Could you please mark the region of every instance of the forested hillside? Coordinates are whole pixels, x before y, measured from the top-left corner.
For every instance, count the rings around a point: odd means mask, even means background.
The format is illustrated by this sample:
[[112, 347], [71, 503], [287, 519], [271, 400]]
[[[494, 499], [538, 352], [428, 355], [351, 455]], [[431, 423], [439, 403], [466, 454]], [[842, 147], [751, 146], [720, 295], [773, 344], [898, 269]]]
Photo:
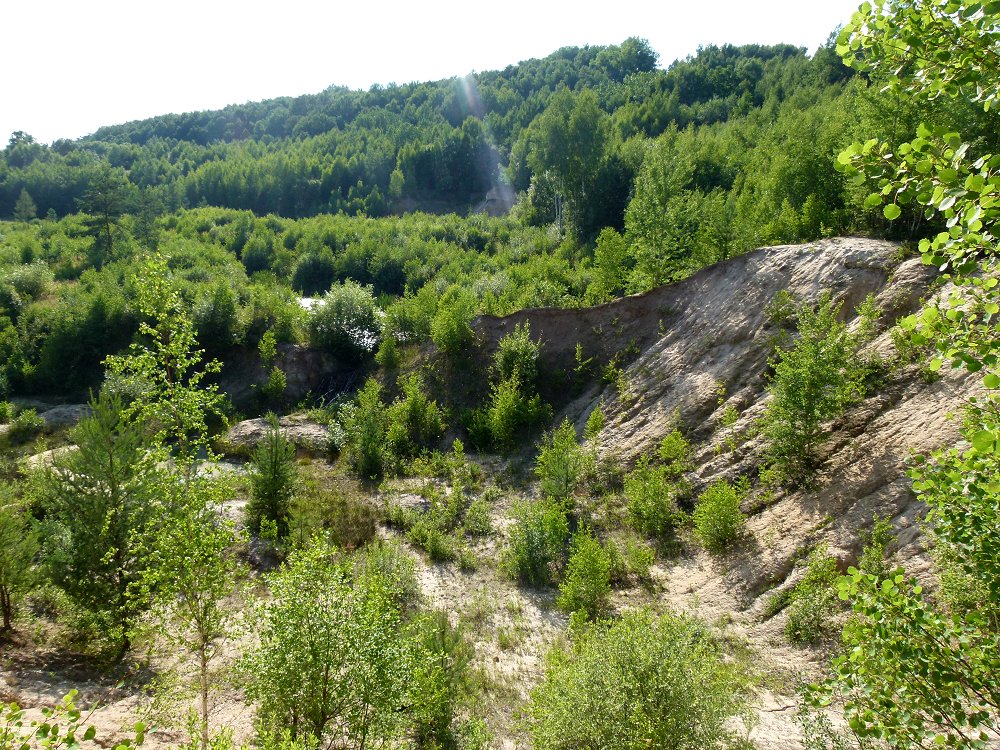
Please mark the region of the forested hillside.
[[646, 41], [577, 48], [462, 78], [282, 98], [105, 127], [82, 139], [43, 144], [18, 131], [0, 155], [0, 750], [91, 747], [184, 749], [642, 750], [984, 750], [1000, 743], [1000, 310], [996, 225], [1000, 217], [1000, 1], [882, 0], [867, 3], [813, 55], [791, 45], [707, 47], [662, 69]]

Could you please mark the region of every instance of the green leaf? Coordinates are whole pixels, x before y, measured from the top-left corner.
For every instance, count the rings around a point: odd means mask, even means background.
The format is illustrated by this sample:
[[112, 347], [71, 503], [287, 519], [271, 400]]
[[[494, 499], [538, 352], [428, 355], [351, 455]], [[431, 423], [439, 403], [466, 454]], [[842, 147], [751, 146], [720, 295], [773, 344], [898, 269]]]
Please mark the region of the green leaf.
[[992, 373], [988, 373], [983, 379], [984, 386], [989, 389], [995, 389], [1000, 388], [1000, 376]]
[[938, 172], [938, 179], [945, 184], [952, 184], [956, 182], [958, 178], [958, 174], [957, 170], [948, 168], [950, 169], [943, 169]]
[[901, 214], [901, 210], [898, 205], [894, 204], [887, 204], [883, 209], [883, 213], [886, 219], [891, 221], [897, 219]]
[[981, 453], [988, 453], [993, 451], [995, 440], [995, 434], [988, 430], [981, 430], [974, 435], [971, 441], [974, 448]]

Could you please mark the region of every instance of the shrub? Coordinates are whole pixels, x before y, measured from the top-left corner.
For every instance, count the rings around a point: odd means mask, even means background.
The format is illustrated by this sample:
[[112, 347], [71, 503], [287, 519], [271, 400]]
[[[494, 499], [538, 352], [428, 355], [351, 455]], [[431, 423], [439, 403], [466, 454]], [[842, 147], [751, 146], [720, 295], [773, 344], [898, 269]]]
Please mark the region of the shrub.
[[666, 476], [674, 479], [691, 470], [691, 449], [690, 444], [679, 431], [675, 429], [663, 438], [658, 448], [658, 455], [664, 466]]
[[520, 504], [514, 511], [514, 524], [511, 528], [510, 537], [501, 557], [501, 566], [511, 576], [526, 583], [540, 585], [551, 582], [562, 559], [569, 530], [569, 525], [562, 507], [551, 499]]
[[[274, 262], [275, 256], [272, 245], [268, 238], [255, 233], [243, 248], [240, 258], [249, 276], [257, 272], [269, 270]], [[296, 273], [301, 275], [297, 282], [292, 285], [301, 290], [305, 286], [309, 286], [311, 291], [303, 293], [309, 294], [325, 290], [332, 281], [332, 272], [326, 286], [313, 290], [312, 278], [321, 275], [301, 264], [296, 269]], [[323, 280], [316, 278], [321, 285]]]
[[530, 334], [530, 325], [527, 321], [523, 324], [516, 324], [513, 332], [501, 337], [494, 358], [493, 372], [497, 380], [516, 379], [523, 385], [529, 388], [533, 388], [537, 377], [538, 359], [542, 345], [540, 341], [532, 341]]
[[40, 261], [35, 262], [17, 267], [6, 274], [6, 280], [22, 299], [29, 299], [36, 300], [45, 295], [53, 280], [53, 274], [45, 262]]
[[14, 406], [11, 402], [5, 401], [0, 401], [0, 424], [8, 424], [14, 415]]
[[323, 298], [323, 302], [314, 308], [309, 319], [309, 339], [312, 346], [352, 362], [361, 361], [377, 348], [380, 333], [382, 313], [373, 295], [372, 288], [359, 285], [350, 279], [341, 284], [333, 285]]
[[794, 643], [813, 643], [831, 635], [834, 630], [832, 616], [838, 606], [837, 583], [839, 576], [835, 559], [829, 555], [825, 547], [819, 547], [810, 554], [804, 576], [794, 588], [787, 608], [788, 618], [785, 628], [785, 635]]
[[740, 504], [749, 489], [749, 481], [744, 477], [734, 486], [724, 481], [716, 482], [698, 497], [692, 514], [695, 535], [706, 548], [713, 552], [721, 552], [735, 540], [744, 529], [746, 519], [740, 509]]
[[366, 586], [373, 578], [380, 578], [387, 591], [401, 608], [411, 607], [419, 601], [421, 594], [420, 584], [416, 576], [414, 560], [403, 550], [399, 542], [379, 539], [363, 547], [357, 554], [354, 561], [353, 575], [356, 585]]
[[[0, 490], [0, 636], [13, 628], [13, 618], [17, 608], [25, 595], [35, 585], [38, 575], [34, 564], [39, 546], [31, 521], [30, 515], [14, 504], [10, 504], [5, 492]], [[0, 739], [4, 736], [0, 730]]]
[[267, 580], [274, 598], [261, 602], [254, 615], [259, 642], [249, 650], [242, 661], [248, 699], [258, 702], [257, 725], [262, 742], [275, 741], [287, 732], [291, 739], [347, 747], [362, 747], [367, 743], [391, 743], [402, 731], [402, 718], [399, 709], [407, 697], [407, 685], [411, 672], [409, 650], [400, 628], [399, 613], [379, 576], [350, 585], [340, 565], [334, 561], [334, 549], [315, 543], [290, 555], [287, 565]]
[[410, 527], [407, 536], [413, 544], [425, 550], [433, 562], [446, 562], [456, 559], [458, 552], [458, 547], [455, 539], [431, 519], [421, 517]]
[[388, 409], [388, 431], [387, 440], [391, 451], [399, 457], [408, 458], [418, 453], [421, 448], [429, 447], [442, 436], [446, 428], [443, 412], [435, 401], [428, 398], [424, 392], [422, 382], [418, 375], [413, 374], [399, 379], [402, 395]]
[[582, 612], [590, 619], [596, 618], [605, 611], [610, 590], [611, 570], [611, 559], [608, 553], [588, 528], [582, 528], [573, 535], [570, 554], [564, 578], [559, 588], [560, 595], [557, 601], [559, 608], [568, 613]]
[[451, 357], [465, 354], [472, 345], [474, 340], [474, 333], [471, 327], [471, 322], [473, 318], [473, 305], [468, 300], [456, 295], [442, 299], [431, 325], [431, 339], [440, 351]]
[[379, 512], [354, 481], [342, 480], [330, 482], [328, 477], [304, 474], [292, 501], [289, 525], [289, 535], [293, 546], [303, 546], [315, 537], [321, 537], [342, 549], [351, 550], [362, 548], [376, 537]]
[[506, 451], [513, 448], [519, 433], [543, 423], [551, 416], [551, 408], [543, 403], [537, 395], [528, 397], [514, 376], [493, 385], [489, 405], [473, 414], [470, 432], [475, 442], [482, 447], [492, 446], [497, 449]]
[[9, 428], [7, 432], [7, 438], [10, 442], [15, 443], [25, 442], [33, 437], [43, 429], [45, 424], [43, 419], [39, 416], [34, 408], [20, 409], [9, 423]]
[[352, 467], [364, 479], [375, 478], [383, 474], [392, 463], [394, 458], [386, 439], [389, 423], [387, 409], [381, 398], [381, 388], [378, 382], [372, 378], [367, 381], [365, 385], [356, 395], [354, 403], [344, 410], [344, 424]]
[[619, 619], [582, 630], [570, 649], [550, 653], [544, 681], [533, 690], [526, 711], [529, 731], [535, 750], [573, 750], [577, 748], [601, 748], [605, 750], [633, 750], [646, 747], [685, 750], [737, 747], [739, 742], [732, 717], [746, 715], [749, 681], [739, 665], [726, 658], [705, 627], [693, 618], [674, 614], [654, 615], [648, 610], [628, 611]]
[[650, 570], [655, 561], [655, 556], [653, 551], [647, 543], [631, 535], [626, 535], [621, 538], [613, 538], [608, 541], [606, 547], [611, 565], [610, 574], [612, 583], [620, 585], [627, 583], [632, 576], [643, 582], [647, 582], [651, 580]]
[[661, 466], [654, 466], [644, 457], [633, 470], [626, 476], [624, 484], [629, 522], [634, 528], [659, 540], [666, 540], [672, 535], [676, 526], [683, 522], [684, 514], [677, 506], [675, 489], [669, 479], [669, 470]]
[[577, 442], [575, 429], [568, 419], [564, 419], [561, 425], [543, 438], [536, 458], [535, 473], [540, 481], [540, 490], [543, 495], [561, 501], [568, 500], [577, 486], [585, 458], [584, 452]]
[[604, 427], [605, 419], [603, 411], [603, 400], [591, 412], [587, 420], [584, 432], [584, 439], [590, 441], [595, 441], [599, 436]]
[[490, 513], [491, 508], [489, 502], [483, 497], [479, 497], [472, 501], [466, 511], [462, 525], [465, 532], [471, 536], [476, 537], [480, 537], [489, 536], [493, 531], [492, 521]]

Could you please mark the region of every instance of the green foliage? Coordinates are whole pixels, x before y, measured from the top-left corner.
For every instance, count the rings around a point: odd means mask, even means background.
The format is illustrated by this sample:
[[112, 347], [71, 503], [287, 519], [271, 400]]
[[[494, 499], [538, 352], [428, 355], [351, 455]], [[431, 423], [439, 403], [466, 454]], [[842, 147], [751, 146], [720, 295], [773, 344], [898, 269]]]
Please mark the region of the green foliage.
[[605, 419], [603, 408], [603, 400], [593, 409], [588, 417], [584, 432], [584, 438], [588, 441], [596, 441], [604, 427]]
[[739, 507], [749, 489], [749, 482], [745, 476], [734, 486], [723, 480], [715, 483], [698, 496], [692, 516], [695, 534], [699, 541], [712, 552], [722, 552], [737, 539], [744, 529], [746, 519]]
[[258, 533], [263, 521], [274, 525], [277, 539], [282, 539], [288, 534], [292, 500], [296, 487], [295, 447], [285, 438], [275, 415], [269, 414], [268, 427], [261, 441], [253, 451], [250, 471], [251, 496], [245, 508], [246, 528], [252, 533]]
[[593, 279], [587, 290], [587, 301], [594, 303], [601, 303], [623, 294], [627, 287], [628, 276], [634, 261], [629, 251], [629, 247], [624, 237], [611, 227], [603, 229], [597, 239], [594, 254], [594, 264]]
[[23, 443], [35, 437], [44, 427], [44, 422], [33, 407], [25, 409], [18, 409], [16, 414], [10, 421], [5, 436], [10, 443]]
[[388, 449], [399, 458], [409, 458], [430, 447], [441, 438], [446, 429], [444, 413], [437, 403], [426, 395], [421, 378], [416, 373], [399, 378], [398, 384], [402, 395], [388, 408], [388, 430], [387, 435]]
[[996, 631], [983, 630], [963, 618], [942, 613], [923, 594], [922, 587], [898, 569], [883, 577], [851, 568], [841, 582], [841, 597], [851, 599], [855, 615], [844, 629], [845, 655], [834, 660], [835, 682], [830, 688], [848, 700], [847, 718], [853, 733], [867, 740], [881, 740], [897, 747], [901, 738], [923, 744], [960, 748], [983, 747], [983, 739], [1000, 730], [997, 720], [1000, 696], [994, 675], [1000, 664]]
[[526, 390], [530, 391], [535, 387], [538, 371], [538, 360], [543, 342], [531, 340], [530, 322], [517, 323], [512, 332], [501, 337], [494, 357], [493, 374], [497, 381], [512, 379], [518, 380]]
[[[890, 145], [876, 139], [850, 145], [838, 158], [838, 167], [852, 180], [874, 184], [865, 206], [879, 208], [890, 223], [914, 215], [944, 222], [946, 229], [919, 242], [923, 260], [947, 271], [955, 289], [945, 300], [901, 321], [917, 347], [930, 344], [937, 350], [929, 366], [935, 372], [946, 363], [982, 374], [987, 395], [973, 399], [967, 408], [962, 433], [970, 448], [945, 450], [911, 472], [917, 494], [930, 505], [929, 524], [942, 568], [942, 597], [931, 599], [902, 570], [890, 571], [868, 564], [840, 579], [841, 597], [851, 601], [855, 615], [844, 630], [846, 654], [835, 661], [835, 678], [813, 697], [821, 703], [838, 696], [846, 700], [848, 725], [863, 741], [898, 746], [984, 747], [990, 736], [1000, 735], [1000, 695], [997, 690], [1000, 581], [998, 577], [997, 488], [997, 339], [995, 333], [998, 287], [996, 275], [997, 156], [979, 152], [992, 146], [961, 138], [959, 114], [970, 101], [991, 114], [997, 102], [1000, 82], [994, 62], [1000, 13], [996, 3], [892, 1], [863, 4], [838, 38], [838, 51], [849, 64], [871, 71], [889, 90], [904, 91], [925, 102], [948, 101], [944, 123], [920, 122], [914, 139]], [[995, 127], [995, 113], [987, 121]]]
[[819, 547], [810, 554], [803, 577], [796, 585], [791, 595], [787, 609], [788, 617], [785, 627], [785, 635], [794, 643], [814, 643], [831, 635], [833, 630], [833, 621], [832, 616], [836, 610], [838, 570], [835, 559], [829, 555], [824, 547]]
[[547, 499], [538, 501], [522, 503], [514, 509], [514, 523], [511, 527], [508, 542], [501, 555], [501, 567], [511, 576], [523, 582], [533, 585], [542, 585], [552, 582], [562, 562], [570, 527], [564, 510], [557, 502]]
[[195, 734], [201, 750], [211, 750], [211, 738], [209, 725], [211, 693], [218, 680], [217, 671], [214, 667], [224, 645], [236, 627], [237, 615], [229, 606], [229, 601], [236, 597], [247, 572], [231, 551], [237, 539], [231, 523], [220, 519], [220, 503], [231, 494], [231, 489], [215, 481], [199, 477], [185, 485], [171, 484], [178, 496], [170, 504], [172, 511], [158, 526], [153, 546], [153, 563], [144, 573], [141, 583], [145, 596], [155, 600], [154, 619], [156, 630], [173, 648], [179, 659], [173, 669], [188, 672], [186, 681], [193, 683], [197, 697], [197, 725]]
[[277, 356], [277, 342], [275, 333], [273, 329], [269, 329], [262, 335], [258, 345], [258, 350], [262, 364], [266, 367], [272, 365]]
[[618, 585], [625, 585], [633, 577], [644, 583], [648, 583], [651, 579], [650, 570], [655, 561], [655, 555], [653, 550], [647, 543], [631, 534], [625, 535], [607, 540], [606, 548], [610, 562], [610, 574], [612, 583]]
[[131, 282], [137, 289], [139, 310], [146, 319], [139, 324], [140, 342], [133, 344], [128, 354], [109, 356], [105, 361], [109, 376], [117, 377], [123, 386], [136, 396], [135, 400], [124, 405], [123, 418], [137, 422], [153, 433], [152, 442], [157, 446], [173, 443], [182, 460], [192, 460], [200, 448], [207, 448], [208, 432], [206, 420], [210, 415], [220, 413], [221, 398], [216, 384], [206, 385], [203, 381], [206, 375], [218, 372], [222, 367], [216, 360], [202, 365], [202, 350], [197, 349], [197, 341], [192, 320], [170, 275], [166, 261], [158, 255], [146, 256]]
[[611, 572], [611, 557], [589, 528], [581, 528], [572, 537], [569, 556], [564, 577], [559, 587], [560, 594], [556, 604], [567, 613], [583, 612], [588, 619], [595, 619], [606, 612], [610, 592]]
[[840, 415], [847, 406], [862, 397], [864, 372], [855, 353], [857, 342], [844, 323], [837, 321], [837, 309], [828, 296], [823, 296], [816, 308], [804, 307], [798, 313], [798, 338], [791, 349], [780, 352], [772, 363], [774, 370], [769, 389], [772, 399], [763, 417], [763, 431], [768, 440], [772, 458], [789, 474], [801, 473], [815, 466], [817, 459], [816, 451], [823, 441], [822, 423]]
[[13, 217], [15, 221], [20, 221], [27, 222], [37, 217], [37, 206], [27, 191], [22, 189], [14, 206]]
[[471, 690], [471, 663], [475, 652], [460, 629], [451, 627], [446, 611], [435, 610], [417, 617], [410, 625], [415, 643], [414, 672], [411, 687], [413, 698], [412, 720], [414, 737], [418, 747], [445, 748], [458, 746], [454, 723], [457, 711], [469, 697]]
[[474, 343], [474, 334], [471, 324], [474, 314], [474, 308], [470, 301], [458, 293], [443, 297], [431, 324], [431, 338], [436, 347], [452, 359], [469, 353], [469, 349]]
[[55, 459], [52, 469], [39, 475], [36, 490], [46, 514], [46, 527], [42, 537], [43, 559], [54, 583], [70, 596], [74, 604], [90, 616], [108, 639], [127, 649], [133, 624], [149, 604], [137, 586], [152, 564], [149, 542], [157, 523], [168, 510], [158, 486], [164, 479], [147, 450], [141, 427], [126, 419], [119, 399], [102, 394], [93, 404], [93, 414], [80, 422], [71, 435], [78, 448]]
[[719, 646], [700, 622], [680, 615], [667, 614], [656, 616], [647, 610], [631, 610], [617, 620], [601, 623], [583, 631], [568, 649], [555, 651], [548, 656], [545, 680], [533, 691], [527, 710], [529, 731], [535, 748], [547, 750], [593, 747], [621, 750], [651, 746], [693, 750], [697, 748], [734, 748], [742, 746], [730, 718], [746, 714], [749, 680], [738, 664], [726, 659]]
[[377, 348], [381, 327], [381, 312], [373, 295], [372, 288], [363, 286], [349, 279], [342, 283], [332, 286], [324, 296], [322, 302], [313, 309], [309, 319], [309, 340], [313, 346], [350, 362], [357, 362], [370, 355]]
[[565, 418], [561, 425], [542, 439], [536, 459], [535, 473], [539, 480], [539, 487], [542, 495], [560, 502], [571, 504], [571, 499], [578, 484], [586, 455], [577, 441], [575, 427]]
[[365, 479], [378, 477], [390, 466], [393, 458], [386, 444], [386, 436], [388, 429], [388, 416], [387, 409], [381, 397], [381, 388], [378, 382], [372, 378], [367, 381], [365, 385], [357, 394], [353, 405], [344, 411], [343, 422], [346, 433], [352, 466], [359, 476]]
[[657, 454], [664, 467], [667, 476], [674, 480], [692, 469], [691, 454], [691, 445], [679, 430], [675, 429], [663, 437], [657, 449]]
[[399, 709], [405, 701], [412, 657], [400, 629], [399, 615], [389, 590], [375, 575], [352, 587], [340, 565], [334, 559], [334, 549], [316, 543], [291, 554], [285, 567], [267, 579], [274, 598], [260, 603], [254, 619], [260, 641], [243, 656], [247, 697], [257, 703], [257, 728], [261, 738], [279, 739], [285, 730], [294, 738], [313, 743], [332, 743], [357, 750], [395, 740], [403, 729]]
[[[0, 706], [0, 747], [12, 750], [69, 750], [79, 746], [83, 742], [98, 743], [96, 726], [88, 725], [92, 712], [84, 714], [75, 704], [77, 690], [71, 690], [55, 705], [42, 707], [38, 718], [29, 718], [25, 710], [13, 702]], [[114, 750], [130, 750], [143, 744], [145, 737], [146, 725], [137, 721], [123, 739], [114, 744]]]
[[644, 456], [633, 470], [626, 475], [624, 485], [629, 523], [636, 529], [661, 541], [666, 541], [672, 536], [676, 527], [684, 521], [684, 515], [677, 505], [677, 489], [671, 480], [672, 473], [666, 466], [655, 466]]
[[376, 538], [378, 513], [367, 497], [350, 482], [338, 482], [332, 487], [306, 477], [292, 500], [289, 537], [293, 545], [300, 546], [307, 543], [313, 536], [321, 536], [339, 548], [349, 550], [361, 548]]
[[529, 395], [520, 382], [520, 378], [516, 375], [492, 385], [489, 403], [482, 409], [475, 411], [471, 417], [470, 434], [477, 445], [508, 451], [515, 447], [515, 440], [525, 431], [536, 427], [551, 417], [551, 407], [542, 403], [539, 395]]
[[375, 356], [376, 363], [386, 371], [393, 371], [398, 368], [401, 360], [401, 356], [398, 343], [394, 332], [388, 330], [384, 330], [381, 342]]
[[0, 493], [0, 615], [3, 619], [0, 623], [0, 633], [5, 633], [13, 629], [13, 620], [18, 607], [24, 596], [36, 582], [35, 558], [39, 548], [39, 544], [27, 513], [12, 502], [4, 493]]
[[356, 554], [353, 571], [354, 579], [361, 582], [360, 586], [367, 586], [370, 579], [380, 579], [399, 607], [404, 609], [414, 607], [421, 599], [421, 587], [416, 575], [414, 561], [398, 541], [378, 539], [360, 549]]
[[296, 265], [292, 275], [291, 282], [292, 288], [307, 296], [326, 294], [335, 281], [336, 267], [333, 255], [327, 248], [320, 252], [312, 252], [302, 255]]
[[467, 509], [462, 524], [464, 531], [472, 537], [485, 537], [493, 534], [493, 525], [491, 517], [491, 505], [487, 500], [485, 495], [473, 500]]

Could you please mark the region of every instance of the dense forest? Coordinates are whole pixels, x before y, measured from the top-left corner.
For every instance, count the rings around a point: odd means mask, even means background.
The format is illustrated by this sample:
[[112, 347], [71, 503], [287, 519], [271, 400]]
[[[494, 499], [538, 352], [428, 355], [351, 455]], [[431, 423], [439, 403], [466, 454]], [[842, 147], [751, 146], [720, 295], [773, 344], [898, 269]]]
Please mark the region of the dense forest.
[[[864, 203], [867, 191], [830, 167], [836, 154], [861, 133], [890, 141], [946, 116], [987, 151], [1000, 135], [978, 108], [880, 93], [880, 86], [844, 67], [830, 43], [810, 58], [796, 47], [710, 47], [661, 71], [647, 44], [631, 38], [616, 48], [566, 48], [548, 57], [465, 79], [352, 92], [341, 90], [103, 128], [89, 138], [46, 146], [16, 132], [0, 158], [0, 212], [21, 221], [7, 226], [0, 257], [0, 392], [83, 388], [94, 385], [102, 358], [128, 342], [138, 326], [127, 283], [129, 265], [143, 248], [158, 249], [192, 281], [183, 291], [196, 311], [203, 342], [213, 354], [242, 343], [252, 348], [275, 317], [282, 317], [281, 340], [304, 340], [289, 289], [315, 296], [348, 279], [371, 287], [401, 338], [423, 340], [442, 301], [470, 316], [538, 306], [592, 304], [684, 277], [702, 266], [762, 245], [801, 241], [855, 231], [914, 238], [931, 228], [916, 210], [891, 224]], [[490, 192], [520, 196], [510, 217], [493, 219], [469, 213]]]
[[[1000, 739], [1000, 605], [996, 236], [1000, 209], [999, 2], [893, 0], [866, 4], [814, 54], [790, 45], [709, 46], [664, 68], [645, 40], [561, 49], [547, 57], [461, 78], [287, 97], [104, 127], [88, 137], [45, 144], [16, 131], [0, 158], [0, 657], [0, 749], [76, 747], [79, 740], [200, 750], [401, 747], [480, 750], [511, 744], [545, 750], [668, 748], [747, 750], [761, 716], [796, 708], [796, 742], [806, 749], [984, 748]], [[711, 383], [719, 424], [694, 424], [679, 410], [642, 455], [602, 443], [607, 414], [643, 422], [634, 382], [640, 342], [621, 339], [601, 358], [580, 344], [559, 367], [543, 367], [544, 344], [524, 316], [488, 341], [484, 320], [547, 308], [609, 311], [587, 340], [616, 337], [621, 303], [762, 247], [847, 236], [894, 240], [892, 258], [868, 270], [892, 277], [902, 259], [918, 254], [938, 274], [916, 314], [886, 321], [872, 294], [848, 311], [824, 288], [807, 303], [782, 290], [765, 304], [760, 407]], [[784, 622], [774, 642], [758, 643], [688, 607], [663, 582], [684, 565], [731, 583], [736, 557], [782, 546], [773, 529], [755, 539], [747, 524], [781, 501], [822, 504], [829, 449], [825, 441], [867, 397], [872, 410], [901, 402], [951, 368], [982, 384], [961, 415], [961, 447], [909, 458], [902, 480], [928, 512], [919, 527], [930, 553], [919, 582], [892, 562], [901, 530], [877, 515], [852, 532], [857, 551], [833, 554], [821, 540], [831, 515], [815, 525], [770, 587], [752, 616]], [[126, 731], [73, 702], [28, 707], [16, 680], [50, 670], [54, 686], [78, 679], [103, 699], [147, 706]], [[766, 674], [773, 648], [829, 665], [817, 681]], [[705, 471], [748, 451], [758, 445], [751, 473]], [[762, 696], [790, 696], [793, 706], [761, 709]], [[78, 401], [67, 423], [44, 417]], [[871, 352], [878, 332], [894, 354]]]

